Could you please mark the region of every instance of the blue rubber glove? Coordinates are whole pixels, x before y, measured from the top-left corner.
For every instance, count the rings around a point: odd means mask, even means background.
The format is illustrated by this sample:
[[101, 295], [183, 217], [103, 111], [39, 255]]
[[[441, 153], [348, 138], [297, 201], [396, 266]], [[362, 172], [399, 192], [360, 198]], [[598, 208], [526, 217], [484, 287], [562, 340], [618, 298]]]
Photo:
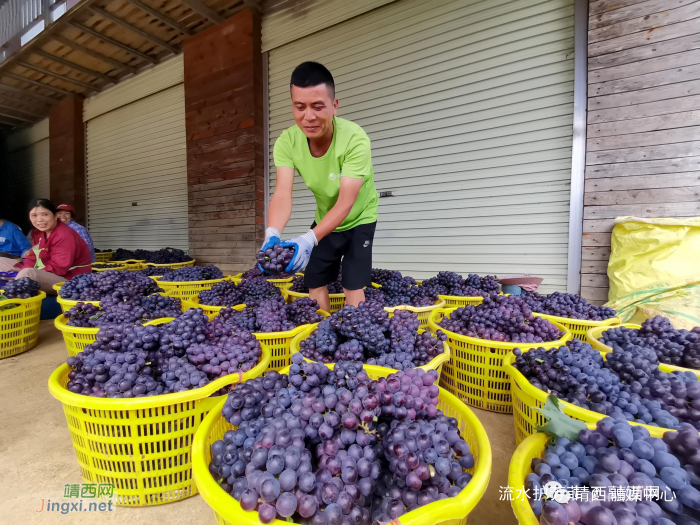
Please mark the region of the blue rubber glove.
[[309, 261], [312, 250], [318, 243], [313, 230], [309, 230], [307, 233], [301, 236], [293, 238], [287, 241], [282, 242], [280, 246], [287, 247], [295, 247], [295, 253], [294, 257], [285, 270], [286, 273], [293, 273], [304, 270]]
[[[264, 251], [272, 247], [276, 244], [280, 244], [280, 238], [281, 234], [276, 228], [268, 227], [265, 231], [265, 239], [263, 244], [260, 250]], [[259, 262], [257, 265], [261, 271], [265, 272]]]

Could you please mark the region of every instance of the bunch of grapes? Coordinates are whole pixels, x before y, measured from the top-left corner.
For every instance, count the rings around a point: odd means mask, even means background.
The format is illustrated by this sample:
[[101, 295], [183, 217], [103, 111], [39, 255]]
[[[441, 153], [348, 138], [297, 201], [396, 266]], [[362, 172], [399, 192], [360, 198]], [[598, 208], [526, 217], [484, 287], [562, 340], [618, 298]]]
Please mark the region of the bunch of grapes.
[[98, 301], [107, 296], [117, 294], [123, 297], [140, 297], [163, 291], [154, 280], [138, 272], [108, 271], [97, 273], [80, 274], [65, 282], [60, 289], [59, 294], [63, 299], [85, 301]]
[[126, 250], [127, 249], [118, 248], [113, 254], [110, 259], [110, 261], [115, 261], [136, 260], [142, 260], [138, 256], [134, 251]]
[[372, 269], [372, 281], [382, 286], [381, 292], [372, 291], [368, 288], [365, 292], [366, 301], [375, 301], [380, 302], [386, 306], [391, 307], [403, 305], [408, 305], [416, 307], [421, 307], [430, 306], [434, 304], [438, 294], [432, 289], [419, 284], [411, 277], [404, 277], [400, 272], [387, 270]]
[[257, 263], [261, 266], [264, 271], [272, 273], [279, 273], [284, 271], [294, 258], [295, 250], [293, 247], [284, 247], [279, 244], [275, 244], [275, 245], [265, 250], [261, 250], [257, 252], [256, 259]]
[[211, 474], [245, 511], [256, 511], [262, 524], [283, 518], [293, 522], [327, 525], [383, 523], [436, 500], [454, 496], [470, 482], [470, 476], [462, 471], [474, 466], [474, 459], [465, 440], [460, 436], [456, 420], [446, 417], [437, 410], [437, 373], [411, 369], [371, 382], [360, 363], [338, 362], [333, 371], [318, 363], [304, 363], [300, 355], [295, 354], [288, 376], [273, 372], [235, 386], [222, 409], [223, 417], [237, 428], [224, 434], [223, 439], [212, 444]]
[[139, 270], [138, 273], [142, 273], [141, 274], [149, 277], [156, 276], [161, 276], [169, 269], [167, 269], [160, 267], [147, 267], [142, 270]]
[[161, 279], [164, 282], [178, 282], [201, 281], [213, 280], [218, 279], [222, 279], [224, 276], [220, 269], [215, 266], [192, 266], [190, 267], [185, 267], [174, 270], [170, 270], [164, 273]]
[[[695, 428], [685, 426], [677, 431], [667, 431], [662, 438], [651, 437], [647, 429], [610, 418], [605, 418], [597, 422], [595, 430], [581, 430], [575, 442], [561, 436], [546, 449], [543, 458], [534, 458], [531, 463], [532, 473], [525, 478], [525, 488], [529, 493], [531, 509], [544, 525], [567, 525], [572, 522], [586, 525], [647, 524], [659, 525], [694, 524], [700, 504], [698, 465], [700, 439]], [[585, 500], [568, 499], [562, 503], [555, 498], [544, 500], [535, 498], [534, 494], [545, 496], [542, 487], [555, 480], [564, 488], [579, 487], [602, 490], [602, 496]], [[636, 501], [623, 501], [610, 497], [618, 487], [625, 491], [629, 487], [636, 487], [640, 496]], [[658, 497], [649, 488], [658, 488]]]
[[95, 248], [95, 253], [112, 252], [114, 251], [111, 249], [104, 249], [102, 250]]
[[533, 311], [544, 314], [581, 320], [602, 321], [616, 316], [616, 311], [610, 308], [603, 306], [597, 306], [589, 304], [587, 300], [579, 295], [557, 292], [547, 295], [541, 295], [535, 292], [525, 292], [521, 296], [528, 304]]
[[285, 304], [281, 295], [262, 301], [255, 306], [248, 306], [239, 311], [228, 308], [222, 309], [213, 321], [220, 322], [234, 330], [246, 330], [265, 333], [289, 331], [301, 325], [317, 323], [324, 318], [317, 313], [318, 305], [316, 301], [308, 298], [302, 298], [291, 304]]
[[245, 303], [245, 298], [243, 290], [236, 284], [231, 281], [223, 281], [216, 284], [209, 290], [204, 290], [199, 293], [199, 300], [200, 304], [212, 306], [233, 306]]
[[372, 302], [361, 302], [359, 307], [347, 306], [323, 320], [307, 339], [300, 341], [300, 351], [303, 356], [315, 361], [326, 363], [341, 361], [362, 361], [368, 364], [400, 370], [412, 369], [426, 364], [445, 350], [441, 342], [447, 339], [441, 330], [435, 335], [418, 333], [419, 323], [416, 314], [403, 310], [397, 310], [391, 319], [380, 303]]
[[659, 316], [645, 320], [640, 330], [623, 327], [616, 327], [608, 329], [603, 333], [600, 341], [618, 351], [626, 351], [643, 349], [653, 351], [660, 363], [696, 369], [700, 369], [700, 327], [695, 327], [691, 330], [675, 329], [667, 318]]
[[[182, 250], [171, 248], [166, 248], [155, 251], [152, 251], [139, 249], [132, 251], [119, 248], [111, 257], [109, 261], [144, 260], [150, 263], [159, 264], [173, 264], [191, 261], [192, 257]], [[110, 250], [102, 250], [105, 251], [112, 251]], [[94, 250], [97, 252], [100, 250]]]
[[481, 277], [475, 274], [469, 274], [466, 279], [457, 273], [444, 271], [446, 272], [439, 272], [437, 276], [422, 282], [423, 287], [428, 289], [431, 294], [470, 297], [487, 297], [491, 295], [497, 295], [500, 291], [500, 286], [495, 276], [491, 276]]
[[523, 353], [516, 349], [515, 367], [537, 388], [582, 408], [610, 416], [617, 421], [626, 420], [668, 428], [678, 428], [685, 423], [700, 429], [700, 383], [694, 373], [666, 373], [659, 370], [655, 354], [649, 351], [615, 351], [605, 359], [588, 344], [575, 339], [559, 349], [546, 350], [540, 347]]
[[3, 291], [1, 295], [8, 299], [27, 299], [39, 295], [40, 287], [39, 283], [29, 278], [18, 278], [7, 281], [1, 285]]
[[448, 317], [443, 318], [439, 325], [445, 329], [466, 336], [489, 340], [500, 341], [530, 343], [538, 343], [558, 340], [562, 335], [557, 327], [545, 319], [533, 316], [529, 305], [519, 296], [494, 296], [485, 297], [481, 304], [475, 307], [470, 305], [466, 307], [458, 308]]
[[95, 323], [101, 314], [100, 307], [91, 303], [78, 302], [78, 303], [63, 314], [68, 320], [66, 325], [78, 327], [96, 327]]
[[211, 381], [232, 373], [249, 371], [257, 364], [262, 351], [259, 343], [251, 333], [243, 331], [233, 334], [228, 330], [209, 322], [207, 317], [201, 309], [192, 309], [170, 322], [162, 325], [132, 325], [124, 323], [103, 327], [98, 331], [97, 340], [75, 356], [68, 358], [67, 363], [71, 368], [67, 387], [70, 392], [96, 397], [126, 398], [158, 395], [201, 387]]

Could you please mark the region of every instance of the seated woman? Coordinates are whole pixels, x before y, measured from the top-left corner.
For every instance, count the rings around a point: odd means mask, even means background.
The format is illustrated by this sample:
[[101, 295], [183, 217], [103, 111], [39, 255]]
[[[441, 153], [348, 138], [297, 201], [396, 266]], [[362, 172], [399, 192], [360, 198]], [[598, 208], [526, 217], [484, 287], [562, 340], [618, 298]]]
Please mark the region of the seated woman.
[[31, 248], [31, 245], [18, 226], [0, 216], [0, 257], [5, 257], [18, 259], [23, 256], [27, 256]]
[[77, 275], [91, 272], [91, 255], [88, 246], [75, 231], [58, 220], [56, 216], [57, 209], [52, 202], [46, 199], [37, 199], [30, 204], [29, 218], [34, 228], [31, 233], [33, 246], [26, 258], [21, 262], [12, 259], [0, 257], [0, 271], [20, 270], [17, 277], [28, 277], [40, 283], [41, 290], [50, 295], [57, 295], [52, 285], [68, 280]]

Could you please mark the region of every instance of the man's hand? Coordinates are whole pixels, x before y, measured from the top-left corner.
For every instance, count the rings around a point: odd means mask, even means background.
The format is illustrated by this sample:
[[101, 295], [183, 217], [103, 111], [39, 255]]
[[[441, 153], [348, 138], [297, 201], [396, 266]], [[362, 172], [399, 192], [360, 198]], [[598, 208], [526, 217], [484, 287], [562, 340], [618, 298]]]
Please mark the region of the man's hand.
[[26, 250], [21, 256], [22, 259], [26, 258], [32, 251], [31, 247], [30, 249]]
[[308, 264], [312, 250], [318, 243], [313, 230], [309, 230], [306, 234], [281, 243], [281, 246], [286, 247], [291, 247], [295, 248], [295, 255], [294, 257], [285, 270], [286, 273], [294, 273], [303, 270]]
[[[272, 248], [276, 244], [280, 244], [280, 238], [281, 234], [276, 228], [268, 227], [265, 232], [265, 239], [260, 251], [265, 251], [269, 248]], [[266, 272], [259, 263], [258, 262], [258, 267], [261, 271]]]

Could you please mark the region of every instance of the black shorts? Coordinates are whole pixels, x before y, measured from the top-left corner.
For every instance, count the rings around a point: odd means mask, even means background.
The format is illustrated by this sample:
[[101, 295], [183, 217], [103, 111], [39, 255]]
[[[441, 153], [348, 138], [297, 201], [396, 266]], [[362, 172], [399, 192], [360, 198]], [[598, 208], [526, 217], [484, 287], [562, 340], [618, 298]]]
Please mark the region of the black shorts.
[[[376, 222], [359, 225], [346, 231], [334, 232], [323, 238], [313, 250], [304, 273], [305, 285], [310, 288], [319, 288], [336, 280], [340, 269], [342, 258], [342, 284], [345, 289], [356, 290], [371, 286], [372, 250], [373, 239], [376, 227]], [[311, 225], [312, 229], [316, 226], [315, 222]]]

